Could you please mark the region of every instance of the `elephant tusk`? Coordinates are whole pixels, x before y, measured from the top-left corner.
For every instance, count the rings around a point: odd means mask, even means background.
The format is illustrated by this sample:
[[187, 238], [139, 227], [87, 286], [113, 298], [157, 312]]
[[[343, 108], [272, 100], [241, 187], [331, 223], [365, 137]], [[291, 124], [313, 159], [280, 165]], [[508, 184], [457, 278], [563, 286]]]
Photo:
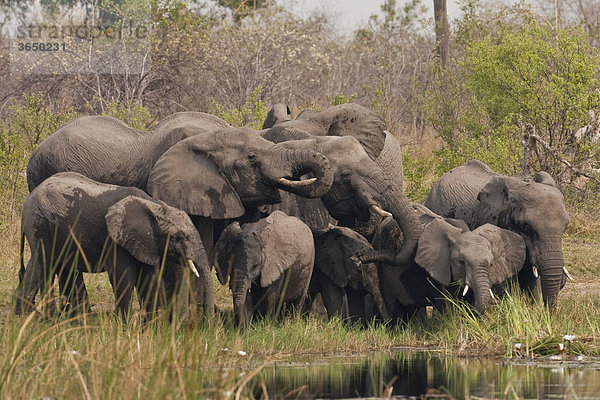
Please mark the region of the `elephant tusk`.
[[392, 215], [391, 213], [380, 208], [378, 205], [374, 204], [369, 207], [371, 211], [383, 217], [392, 217]]
[[491, 298], [494, 300], [495, 300], [495, 297], [493, 292], [491, 288], [489, 290]]
[[535, 278], [538, 278], [539, 277], [539, 273], [537, 267], [535, 266], [533, 266], [533, 274]]
[[291, 188], [296, 188], [308, 186], [312, 185], [317, 179], [318, 178], [311, 178], [304, 180], [296, 180], [292, 181], [282, 177], [282, 178], [279, 179], [278, 183], [283, 186]]
[[469, 285], [467, 284], [466, 284], [463, 291], [462, 296], [464, 297], [467, 293], [469, 289]]
[[194, 263], [191, 259], [188, 259], [188, 265], [195, 276], [199, 278], [200, 276], [198, 271]]
[[565, 274], [569, 280], [574, 281], [574, 279], [570, 274], [566, 268], [566, 267], [563, 266], [563, 270]]

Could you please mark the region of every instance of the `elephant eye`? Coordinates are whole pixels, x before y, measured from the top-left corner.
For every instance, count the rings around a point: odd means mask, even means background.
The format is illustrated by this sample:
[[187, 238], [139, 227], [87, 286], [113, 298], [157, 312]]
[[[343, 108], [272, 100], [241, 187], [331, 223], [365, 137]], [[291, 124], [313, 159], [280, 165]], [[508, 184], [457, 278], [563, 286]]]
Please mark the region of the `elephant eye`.
[[247, 157], [250, 162], [255, 162], [259, 159], [258, 158], [257, 154], [253, 153], [249, 153]]

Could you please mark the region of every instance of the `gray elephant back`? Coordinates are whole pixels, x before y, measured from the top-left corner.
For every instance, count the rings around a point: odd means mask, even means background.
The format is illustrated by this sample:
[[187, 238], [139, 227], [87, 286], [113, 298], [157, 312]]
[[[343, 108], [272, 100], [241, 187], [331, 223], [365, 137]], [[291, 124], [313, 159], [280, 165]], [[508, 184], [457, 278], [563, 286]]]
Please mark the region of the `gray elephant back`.
[[425, 206], [435, 213], [443, 217], [455, 218], [463, 220], [472, 228], [478, 226], [473, 216], [473, 211], [477, 205], [479, 192], [483, 189], [490, 179], [498, 174], [481, 161], [477, 160], [471, 160], [466, 163], [452, 169], [444, 174], [434, 183], [430, 192], [424, 203]]
[[207, 131], [221, 129], [231, 127], [230, 125], [222, 119], [216, 116], [202, 112], [194, 112], [190, 111], [188, 112], [178, 112], [164, 118], [155, 126], [150, 130], [153, 132], [163, 132], [177, 128], [188, 127], [195, 127], [207, 130]]

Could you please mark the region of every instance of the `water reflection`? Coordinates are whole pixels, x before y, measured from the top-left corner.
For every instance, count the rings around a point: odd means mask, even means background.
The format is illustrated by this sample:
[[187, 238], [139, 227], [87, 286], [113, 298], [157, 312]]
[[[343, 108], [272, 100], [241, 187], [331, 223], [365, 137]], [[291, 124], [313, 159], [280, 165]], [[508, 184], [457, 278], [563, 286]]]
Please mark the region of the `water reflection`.
[[448, 357], [429, 352], [397, 352], [345, 357], [336, 357], [318, 360], [304, 359], [276, 363], [264, 369], [252, 382], [256, 398], [264, 397], [266, 389], [269, 398], [341, 398], [378, 397], [391, 394], [395, 398], [432, 398], [539, 399], [600, 399], [600, 371], [597, 365], [555, 363], [518, 365], [483, 360]]

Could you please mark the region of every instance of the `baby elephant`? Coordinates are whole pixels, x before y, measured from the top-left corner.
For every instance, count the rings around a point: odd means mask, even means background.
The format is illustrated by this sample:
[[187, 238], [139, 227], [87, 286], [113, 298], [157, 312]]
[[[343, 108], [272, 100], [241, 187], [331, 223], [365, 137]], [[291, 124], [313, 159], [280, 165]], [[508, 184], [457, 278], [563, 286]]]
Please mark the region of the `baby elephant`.
[[[473, 305], [478, 312], [483, 312], [492, 301], [492, 287], [505, 281], [518, 273], [525, 261], [525, 244], [523, 239], [517, 234], [490, 224], [484, 224], [471, 232], [463, 221], [440, 217], [422, 205], [413, 205], [423, 226], [423, 230], [418, 242], [416, 253], [413, 264], [400, 266], [384, 264], [380, 265], [380, 280], [382, 293], [386, 305], [397, 316], [398, 309], [406, 312], [427, 305], [442, 297], [440, 289], [444, 289], [453, 283], [464, 283], [463, 295], [471, 289], [473, 293]], [[402, 240], [401, 233], [395, 221], [386, 219], [380, 227], [374, 239], [375, 247], [392, 251], [400, 247]]]
[[233, 305], [237, 323], [240, 328], [246, 327], [253, 316], [275, 315], [290, 302], [296, 310], [301, 310], [305, 301], [314, 263], [315, 253], [312, 234], [310, 228], [296, 217], [292, 217], [280, 211], [276, 211], [255, 223], [248, 223], [241, 226], [236, 222], [229, 225], [221, 235], [215, 247], [214, 263], [219, 280], [224, 286], [230, 276], [230, 287], [233, 294]]
[[[16, 314], [28, 312], [33, 308], [36, 293], [41, 290], [44, 294], [51, 286], [54, 275], [58, 276], [61, 293], [75, 310], [85, 304], [87, 294], [81, 272], [107, 272], [116, 296], [116, 307], [124, 318], [130, 312], [133, 290], [137, 289], [140, 305], [150, 314], [157, 305], [169, 300], [178, 288], [186, 268], [190, 268], [199, 279], [198, 287], [207, 315], [214, 311], [214, 299], [207, 257], [199, 235], [187, 214], [162, 202], [153, 199], [140, 189], [99, 183], [76, 173], [58, 173], [47, 179], [34, 190], [24, 204], [22, 215], [22, 229], [20, 282], [15, 294]], [[24, 236], [28, 239], [32, 256], [25, 269], [23, 262]]]

